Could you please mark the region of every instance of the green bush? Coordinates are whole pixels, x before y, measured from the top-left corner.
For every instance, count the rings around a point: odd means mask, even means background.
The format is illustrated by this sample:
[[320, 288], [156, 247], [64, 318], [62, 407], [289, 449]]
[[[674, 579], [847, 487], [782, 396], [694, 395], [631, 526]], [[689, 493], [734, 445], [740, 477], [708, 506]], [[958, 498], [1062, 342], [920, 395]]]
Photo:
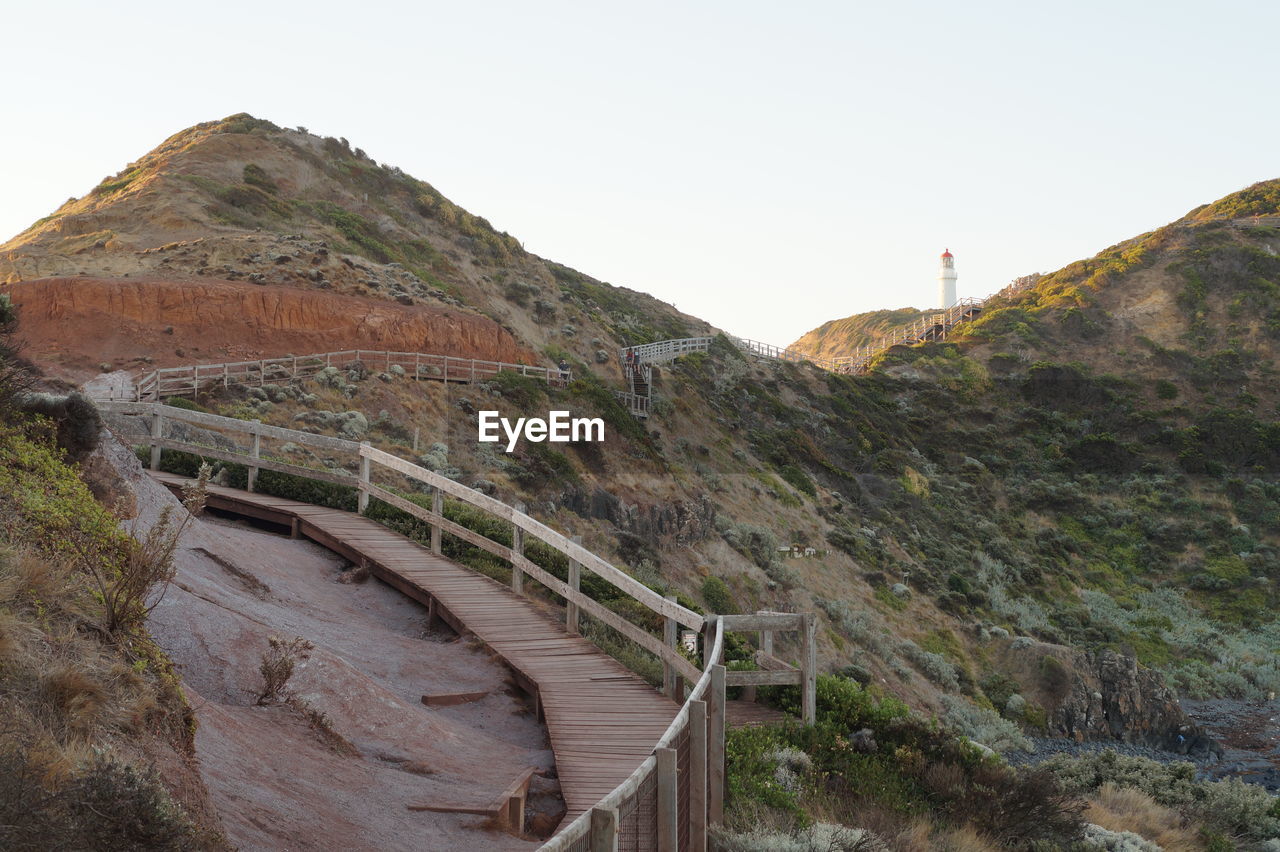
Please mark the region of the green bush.
[[701, 591], [703, 599], [712, 613], [723, 614], [732, 614], [736, 612], [731, 593], [725, 581], [719, 577], [711, 576], [704, 580]]
[[1107, 783], [1140, 790], [1161, 804], [1179, 811], [1187, 817], [1203, 821], [1210, 829], [1259, 841], [1280, 837], [1280, 798], [1272, 796], [1262, 787], [1248, 784], [1236, 778], [1219, 781], [1196, 781], [1196, 766], [1190, 762], [1162, 763], [1145, 758], [1125, 756], [1110, 750], [1081, 756], [1055, 755], [1041, 765], [1056, 776], [1068, 791], [1079, 794], [1091, 793]]

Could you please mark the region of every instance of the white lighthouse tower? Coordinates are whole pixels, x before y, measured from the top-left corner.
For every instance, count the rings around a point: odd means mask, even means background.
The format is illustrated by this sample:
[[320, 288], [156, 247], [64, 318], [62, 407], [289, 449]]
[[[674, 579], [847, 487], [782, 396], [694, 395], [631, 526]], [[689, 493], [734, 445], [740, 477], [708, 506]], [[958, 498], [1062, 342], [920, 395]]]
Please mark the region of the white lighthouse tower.
[[948, 248], [941, 256], [938, 276], [940, 308], [945, 309], [955, 304], [957, 300], [957, 289], [956, 284], [958, 276], [954, 264], [954, 257]]

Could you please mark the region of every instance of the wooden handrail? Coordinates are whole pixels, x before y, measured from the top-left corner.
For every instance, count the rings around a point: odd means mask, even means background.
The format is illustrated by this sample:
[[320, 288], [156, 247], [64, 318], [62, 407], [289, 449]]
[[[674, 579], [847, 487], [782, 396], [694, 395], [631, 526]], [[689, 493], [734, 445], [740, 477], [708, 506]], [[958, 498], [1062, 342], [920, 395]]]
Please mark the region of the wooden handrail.
[[[511, 563], [513, 571], [537, 581], [580, 611], [611, 627], [662, 660], [668, 684], [677, 676], [694, 683], [677, 714], [639, 768], [591, 809], [560, 830], [540, 848], [549, 852], [565, 850], [599, 828], [609, 838], [609, 820], [599, 820], [639, 791], [642, 784], [657, 772], [659, 786], [669, 792], [674, 789], [677, 758], [672, 750], [680, 736], [688, 732], [690, 747], [684, 772], [693, 772], [684, 782], [700, 785], [691, 795], [687, 818], [693, 850], [706, 849], [706, 826], [720, 820], [724, 790], [725, 669], [722, 663], [727, 630], [757, 630], [771, 637], [774, 631], [802, 631], [802, 667], [782, 672], [741, 672], [758, 682], [797, 683], [802, 687], [805, 722], [812, 722], [815, 668], [814, 615], [781, 613], [705, 617], [663, 597], [581, 545], [516, 508], [406, 460], [362, 443], [155, 403], [103, 401], [97, 405], [107, 413], [152, 419], [149, 431], [127, 436], [152, 447], [152, 469], [159, 467], [159, 448], [182, 450], [246, 465], [250, 470], [250, 491], [257, 469], [267, 469], [356, 487], [362, 512], [370, 495], [431, 525], [434, 549], [442, 530]], [[523, 556], [519, 540], [530, 535], [637, 601], [667, 621], [666, 637], [660, 639], [583, 593], [577, 585], [578, 572], [571, 569], [568, 583]], [[309, 468], [262, 456], [255, 451], [262, 436], [330, 450], [351, 452], [359, 460], [360, 474]], [[518, 534], [516, 547], [508, 547], [444, 517], [441, 496], [447, 494], [511, 524]], [[253, 454], [162, 436], [166, 419], [248, 435], [253, 439]], [[434, 491], [433, 509], [427, 509], [371, 481], [371, 468], [375, 465], [427, 485]], [[670, 643], [676, 623], [704, 632], [704, 665], [700, 670]], [[676, 836], [678, 815], [670, 806], [657, 808], [658, 832], [667, 839]]]
[[[308, 378], [327, 367], [358, 361], [377, 361], [388, 371], [392, 366], [401, 366], [414, 378], [437, 378], [436, 374], [423, 374], [423, 368], [434, 369], [444, 381], [468, 382], [502, 372], [515, 372], [539, 378], [550, 384], [565, 385], [572, 380], [572, 371], [555, 368], [476, 359], [429, 353], [361, 350], [357, 349], [275, 358], [158, 368], [136, 376], [132, 401], [158, 401], [167, 396], [197, 395], [205, 384], [255, 383], [259, 385], [297, 378]], [[268, 372], [284, 372], [283, 376], [268, 376]]]

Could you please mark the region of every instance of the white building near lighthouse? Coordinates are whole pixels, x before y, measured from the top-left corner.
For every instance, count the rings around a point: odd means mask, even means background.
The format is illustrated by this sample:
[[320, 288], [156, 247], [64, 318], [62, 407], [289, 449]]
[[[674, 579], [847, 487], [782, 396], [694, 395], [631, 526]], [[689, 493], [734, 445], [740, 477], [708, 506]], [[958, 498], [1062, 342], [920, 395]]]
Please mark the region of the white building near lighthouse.
[[957, 302], [957, 274], [954, 263], [954, 257], [948, 248], [941, 256], [938, 276], [940, 308], [945, 309], [950, 307]]

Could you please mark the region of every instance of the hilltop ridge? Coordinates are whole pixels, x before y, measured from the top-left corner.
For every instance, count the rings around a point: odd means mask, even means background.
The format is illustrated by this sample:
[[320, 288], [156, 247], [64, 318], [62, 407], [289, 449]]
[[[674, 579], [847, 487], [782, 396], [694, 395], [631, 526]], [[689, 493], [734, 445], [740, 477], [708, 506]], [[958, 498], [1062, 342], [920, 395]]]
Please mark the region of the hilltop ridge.
[[[522, 340], [531, 358], [554, 360], [567, 355], [588, 363], [612, 363], [618, 345], [709, 330], [708, 326], [651, 297], [606, 284], [525, 251], [517, 240], [453, 203], [427, 183], [376, 161], [344, 139], [326, 138], [241, 114], [183, 130], [79, 199], [73, 199], [0, 246], [0, 288], [48, 278], [143, 279], [156, 283], [203, 280], [292, 287], [489, 318]], [[257, 343], [258, 357], [286, 354], [267, 337]], [[477, 349], [470, 357], [497, 358], [494, 353]], [[145, 292], [164, 303], [163, 287]], [[148, 352], [154, 360], [171, 356], [171, 352]]]

